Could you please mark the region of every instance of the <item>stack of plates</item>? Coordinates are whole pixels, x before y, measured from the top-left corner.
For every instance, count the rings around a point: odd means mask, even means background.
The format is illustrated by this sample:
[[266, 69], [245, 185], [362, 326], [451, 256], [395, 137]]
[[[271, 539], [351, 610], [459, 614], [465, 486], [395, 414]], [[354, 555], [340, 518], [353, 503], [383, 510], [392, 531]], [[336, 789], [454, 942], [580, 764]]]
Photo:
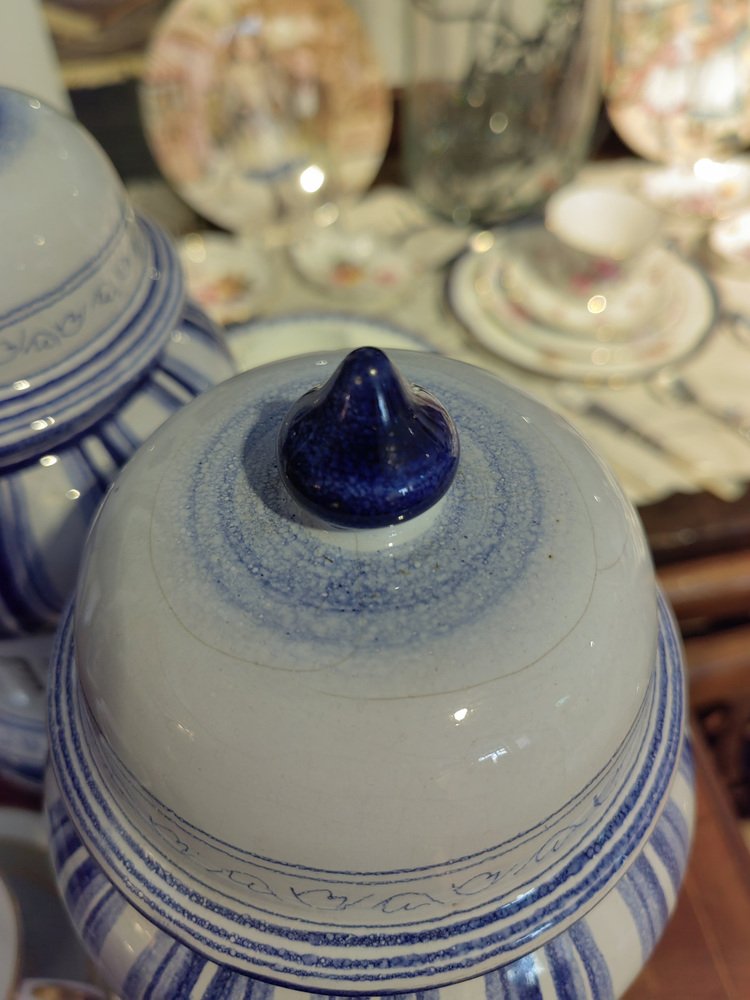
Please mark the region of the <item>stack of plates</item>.
[[527, 251], [544, 228], [536, 226], [495, 233], [490, 245], [483, 243], [480, 249], [471, 247], [457, 260], [449, 276], [448, 291], [451, 306], [460, 320], [482, 345], [499, 356], [527, 370], [563, 378], [601, 380], [640, 378], [687, 355], [701, 344], [715, 322], [717, 310], [714, 288], [701, 270], [664, 246], [654, 248], [636, 278], [607, 298], [598, 295], [600, 312], [591, 311], [585, 298], [556, 291], [533, 272], [533, 259]]

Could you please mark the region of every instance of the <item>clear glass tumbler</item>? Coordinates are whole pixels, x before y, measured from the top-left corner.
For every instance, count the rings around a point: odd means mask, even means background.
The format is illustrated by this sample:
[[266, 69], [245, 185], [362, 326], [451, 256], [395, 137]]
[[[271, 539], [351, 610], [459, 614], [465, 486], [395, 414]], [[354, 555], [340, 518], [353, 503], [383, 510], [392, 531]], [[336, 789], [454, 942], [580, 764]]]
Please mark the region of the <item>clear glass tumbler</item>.
[[460, 224], [504, 222], [529, 212], [575, 175], [589, 153], [602, 98], [602, 74], [610, 8], [608, 0], [409, 0], [409, 78], [404, 88], [402, 144], [404, 175], [413, 192], [430, 208]]

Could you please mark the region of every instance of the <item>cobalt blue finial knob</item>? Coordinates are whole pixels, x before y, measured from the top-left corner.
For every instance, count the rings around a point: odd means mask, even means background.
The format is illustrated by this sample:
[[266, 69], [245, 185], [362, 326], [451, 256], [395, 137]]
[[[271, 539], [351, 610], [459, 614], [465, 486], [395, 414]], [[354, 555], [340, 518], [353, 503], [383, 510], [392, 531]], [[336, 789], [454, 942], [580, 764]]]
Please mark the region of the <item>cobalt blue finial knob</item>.
[[406, 381], [381, 350], [365, 346], [349, 353], [326, 383], [304, 394], [288, 412], [280, 430], [278, 452], [281, 476], [290, 493], [305, 510], [323, 520], [341, 527], [360, 529], [386, 527], [412, 518], [432, 507], [447, 492], [458, 467], [459, 445], [456, 427], [445, 409], [429, 392]]

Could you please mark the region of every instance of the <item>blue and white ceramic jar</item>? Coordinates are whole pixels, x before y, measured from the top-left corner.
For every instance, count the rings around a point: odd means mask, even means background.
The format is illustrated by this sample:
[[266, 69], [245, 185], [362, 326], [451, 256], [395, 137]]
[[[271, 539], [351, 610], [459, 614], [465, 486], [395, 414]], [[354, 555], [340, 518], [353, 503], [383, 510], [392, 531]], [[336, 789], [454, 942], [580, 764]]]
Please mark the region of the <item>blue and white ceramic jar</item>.
[[659, 594], [638, 518], [605, 467], [567, 423], [486, 372], [435, 355], [363, 348], [349, 354], [299, 357], [245, 373], [209, 391], [171, 418], [130, 461], [102, 506], [90, 536], [74, 602], [58, 634], [49, 690], [51, 761], [47, 803], [54, 863], [71, 918], [120, 997], [223, 996], [440, 992], [447, 997], [615, 997], [622, 993], [645, 961], [668, 918], [681, 884], [692, 832], [693, 792], [680, 644], [672, 618]]
[[40, 788], [46, 745], [44, 720], [37, 709], [47, 667], [43, 647], [34, 637], [53, 631], [73, 589], [84, 539], [95, 511], [107, 487], [130, 455], [171, 413], [205, 389], [234, 373], [230, 358], [212, 323], [186, 299], [178, 255], [161, 229], [134, 213], [124, 188], [103, 150], [81, 126], [29, 96], [0, 88], [0, 197], [4, 211], [0, 240], [0, 534], [0, 772]]

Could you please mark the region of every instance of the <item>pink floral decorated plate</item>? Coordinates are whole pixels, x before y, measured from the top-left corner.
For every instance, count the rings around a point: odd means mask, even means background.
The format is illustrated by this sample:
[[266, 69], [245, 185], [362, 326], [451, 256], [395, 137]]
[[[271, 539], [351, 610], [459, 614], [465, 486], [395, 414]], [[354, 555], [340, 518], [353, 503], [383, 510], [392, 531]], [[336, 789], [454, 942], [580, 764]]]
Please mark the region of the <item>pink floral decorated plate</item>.
[[184, 200], [204, 217], [231, 231], [256, 232], [271, 222], [298, 216], [325, 198], [361, 193], [370, 185], [380, 167], [392, 129], [392, 99], [357, 13], [342, 0], [195, 0], [175, 0], [158, 24], [147, 53], [141, 89], [141, 103], [145, 134], [162, 173]]

